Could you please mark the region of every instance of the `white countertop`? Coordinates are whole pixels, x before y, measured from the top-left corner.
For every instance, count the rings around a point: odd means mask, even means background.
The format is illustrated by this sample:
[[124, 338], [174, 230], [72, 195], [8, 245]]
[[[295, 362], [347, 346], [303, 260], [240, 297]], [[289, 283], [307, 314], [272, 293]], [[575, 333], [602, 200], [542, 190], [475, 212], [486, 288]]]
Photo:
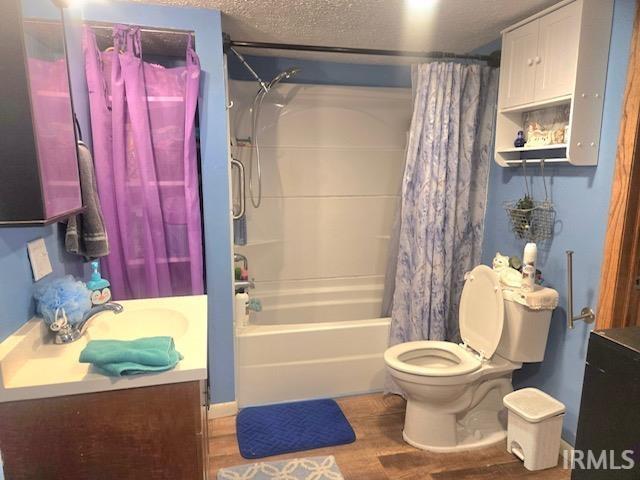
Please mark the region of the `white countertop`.
[[[53, 336], [40, 318], [33, 318], [0, 344], [0, 402], [43, 398], [202, 380], [207, 379], [207, 296], [191, 296], [122, 301], [124, 311], [117, 315], [112, 312], [102, 312], [91, 319], [83, 336], [74, 343], [58, 345], [53, 343]], [[160, 335], [173, 337], [177, 349], [184, 357], [172, 371], [119, 377], [110, 377], [98, 372], [92, 365], [79, 363], [79, 354], [91, 339], [110, 339], [127, 340]]]

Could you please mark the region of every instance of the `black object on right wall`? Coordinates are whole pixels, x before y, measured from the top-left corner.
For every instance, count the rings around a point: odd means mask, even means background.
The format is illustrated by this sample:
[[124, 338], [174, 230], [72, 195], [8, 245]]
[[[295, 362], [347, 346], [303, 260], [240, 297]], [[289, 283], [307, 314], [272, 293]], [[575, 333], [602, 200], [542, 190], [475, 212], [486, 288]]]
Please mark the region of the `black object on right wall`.
[[581, 462], [575, 461], [571, 480], [594, 480], [599, 479], [614, 480], [640, 480], [640, 327], [626, 327], [592, 332], [590, 336], [587, 357], [575, 449], [577, 458], [581, 457]]

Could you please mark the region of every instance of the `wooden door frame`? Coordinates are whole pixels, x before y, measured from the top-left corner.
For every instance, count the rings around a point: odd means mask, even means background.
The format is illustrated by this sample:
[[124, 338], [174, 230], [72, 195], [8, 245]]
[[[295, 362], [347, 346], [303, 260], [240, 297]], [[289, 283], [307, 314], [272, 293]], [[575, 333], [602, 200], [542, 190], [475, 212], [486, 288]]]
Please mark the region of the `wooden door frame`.
[[596, 325], [598, 329], [622, 327], [638, 324], [635, 296], [639, 294], [634, 292], [635, 280], [638, 270], [640, 231], [640, 133], [640, 65], [640, 0], [636, 0], [637, 5], [621, 122], [617, 146], [616, 163], [611, 195], [603, 261], [600, 280], [600, 289]]

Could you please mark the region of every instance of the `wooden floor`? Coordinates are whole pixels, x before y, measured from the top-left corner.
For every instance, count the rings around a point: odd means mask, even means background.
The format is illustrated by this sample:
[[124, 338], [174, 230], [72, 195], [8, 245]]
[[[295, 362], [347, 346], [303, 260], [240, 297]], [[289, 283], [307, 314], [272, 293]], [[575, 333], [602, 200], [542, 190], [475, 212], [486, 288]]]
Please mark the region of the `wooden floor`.
[[[504, 442], [488, 448], [456, 453], [438, 454], [421, 451], [410, 446], [402, 440], [402, 429], [404, 418], [404, 401], [399, 397], [377, 394], [339, 399], [338, 402], [356, 432], [357, 440], [352, 444], [270, 457], [263, 460], [273, 460], [309, 456], [334, 455], [346, 480], [474, 480], [533, 479], [546, 480], [569, 479], [569, 471], [558, 468], [537, 472], [528, 472], [519, 460], [507, 453]], [[243, 459], [239, 453], [235, 432], [235, 417], [227, 417], [210, 421], [210, 479], [215, 480], [218, 468], [260, 461]]]

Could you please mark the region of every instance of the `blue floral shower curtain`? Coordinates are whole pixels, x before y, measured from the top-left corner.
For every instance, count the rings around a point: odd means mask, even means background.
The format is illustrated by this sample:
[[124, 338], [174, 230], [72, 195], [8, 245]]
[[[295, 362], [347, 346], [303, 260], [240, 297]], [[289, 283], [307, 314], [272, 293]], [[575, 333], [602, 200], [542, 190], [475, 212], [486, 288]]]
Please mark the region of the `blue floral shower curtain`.
[[413, 66], [415, 100], [402, 189], [400, 226], [398, 232], [398, 247], [394, 286], [388, 281], [386, 296], [390, 299], [392, 293], [390, 345], [414, 340], [457, 340], [459, 335], [457, 314], [464, 274], [480, 262], [491, 146], [493, 139], [498, 78], [498, 70], [487, 66], [437, 62]]

